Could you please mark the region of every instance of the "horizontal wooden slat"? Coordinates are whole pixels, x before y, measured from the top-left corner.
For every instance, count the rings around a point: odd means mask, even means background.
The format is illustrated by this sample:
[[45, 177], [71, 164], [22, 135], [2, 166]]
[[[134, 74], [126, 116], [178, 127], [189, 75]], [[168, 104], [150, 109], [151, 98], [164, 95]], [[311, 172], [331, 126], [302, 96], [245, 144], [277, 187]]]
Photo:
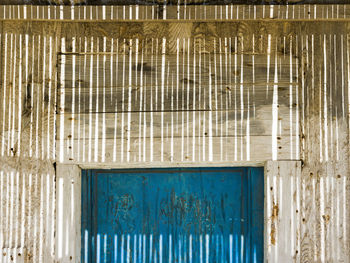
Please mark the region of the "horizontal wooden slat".
[[[115, 139], [108, 139], [105, 142], [101, 139], [91, 141], [91, 147], [89, 147], [89, 140], [74, 140], [72, 145], [72, 140], [64, 140], [64, 163], [69, 163], [120, 162], [169, 162], [174, 161], [195, 162], [213, 162], [263, 160], [270, 158], [272, 151], [270, 143], [271, 136], [251, 136], [249, 139], [249, 144], [247, 144], [247, 137], [230, 137], [224, 138], [214, 137], [209, 140], [209, 138], [205, 138], [204, 142], [198, 138], [193, 139], [191, 136], [182, 138], [163, 139], [163, 144], [161, 138], [134, 138], [130, 139], [130, 145], [127, 140]], [[286, 159], [290, 158], [290, 138], [282, 138], [279, 144], [278, 155], [278, 159]], [[247, 149], [250, 149], [250, 151], [247, 159]], [[293, 138], [294, 143], [297, 138]], [[94, 147], [97, 143], [98, 148]], [[101, 147], [105, 144], [105, 148]]]
[[[256, 19], [301, 19], [310, 20], [350, 18], [350, 11], [347, 7], [348, 2], [345, 0], [314, 0], [302, 1], [302, 5], [288, 5], [283, 1], [276, 1], [271, 5], [265, 5], [267, 3], [262, 1], [264, 5], [239, 5], [240, 4], [259, 4], [259, 1], [255, 1], [251, 0], [247, 2], [242, 0], [234, 0], [231, 4], [226, 2], [221, 5], [200, 5], [201, 1], [196, 1], [195, 5], [181, 1], [179, 5], [173, 5], [163, 6], [164, 2], [155, 2], [153, 1], [146, 3], [148, 0], [134, 2], [128, 1], [120, 1], [118, 6], [93, 6], [95, 5], [85, 6], [86, 2], [84, 0], [84, 6], [60, 6], [56, 5], [48, 6], [22, 5], [0, 5], [0, 19], [21, 19], [78, 20], [92, 21], [97, 19], [104, 20], [171, 19], [227, 19], [241, 20]], [[301, 0], [289, 0], [290, 4], [294, 4]], [[275, 5], [282, 2], [285, 5]], [[317, 5], [307, 5], [307, 3], [312, 4], [319, 4]], [[112, 3], [104, 1], [104, 4]], [[217, 0], [214, 4], [220, 4]], [[11, 4], [16, 4], [16, 2], [11, 2]], [[129, 4], [124, 7], [123, 4]], [[61, 0], [58, 4], [62, 4]], [[154, 5], [147, 5], [150, 3]]]
[[[277, 65], [273, 58], [278, 54], [266, 55], [255, 55], [249, 54], [208, 54], [195, 57], [184, 54], [160, 56], [138, 55], [138, 63], [135, 59], [135, 55], [100, 55], [87, 55], [81, 56], [65, 55], [61, 56], [59, 70], [65, 73], [58, 92], [59, 99], [64, 95], [66, 106], [59, 111], [81, 113], [96, 112], [155, 111], [180, 110], [205, 110], [212, 109], [217, 110], [232, 109], [249, 104], [251, 108], [272, 102], [272, 92], [274, 85], [278, 85], [278, 96], [280, 104], [289, 105], [291, 96], [295, 93], [296, 86], [295, 79], [296, 61], [293, 56], [286, 54], [278, 56]], [[278, 69], [277, 83], [274, 78]], [[289, 94], [291, 89], [293, 94]], [[181, 67], [177, 62], [181, 63]]]
[[[210, 133], [214, 136], [221, 136], [225, 137], [232, 136], [263, 135], [272, 136], [272, 107], [267, 107], [263, 109], [257, 109], [257, 115], [254, 119], [253, 111], [242, 110], [218, 111], [160, 112], [107, 113], [105, 114], [98, 113], [90, 114], [64, 114], [64, 124], [60, 123], [65, 128], [64, 137], [67, 138], [98, 138], [118, 138], [126, 134], [132, 137], [146, 136], [147, 137], [171, 137], [191, 136], [208, 137]], [[287, 109], [280, 112], [279, 119], [281, 126], [280, 135], [289, 136], [291, 125], [295, 136], [295, 123], [290, 123], [289, 111]], [[60, 134], [57, 139], [61, 139]]]
[[[211, 5], [216, 4], [220, 5], [225, 4], [253, 4], [257, 5], [262, 4], [266, 4], [266, 2], [262, 0], [237, 0], [223, 1], [217, 0], [213, 1], [203, 0], [191, 0], [187, 1], [179, 0], [171, 0], [166, 2], [159, 0], [144, 0], [140, 1], [130, 0], [119, 1], [115, 0], [74, 0], [70, 2], [63, 2], [59, 0], [1, 0], [0, 4], [6, 5], [10, 4], [15, 5], [29, 5], [27, 4], [36, 5], [68, 5], [66, 6], [75, 5], [87, 5], [85, 4], [92, 5], [90, 4], [99, 5], [136, 5], [134, 4], [143, 5], [157, 4], [161, 5], [165, 4], [174, 5], [178, 4], [179, 5], [187, 4], [190, 5]], [[285, 1], [278, 1], [274, 2], [275, 5], [296, 4], [300, 3], [307, 4], [344, 4], [348, 3], [344, 0], [338, 0], [334, 1], [330, 0], [287, 0]]]
[[[260, 87], [236, 85], [212, 87], [212, 92], [210, 92], [208, 87], [189, 88], [180, 85], [178, 93], [175, 88], [164, 88], [164, 90], [160, 87], [150, 89], [142, 88], [121, 88], [116, 90], [109, 87], [98, 91], [94, 90], [82, 92], [78, 89], [65, 91], [65, 104], [64, 111], [60, 108], [62, 112], [67, 113], [84, 114], [89, 113], [140, 112], [192, 111], [215, 110], [213, 111], [239, 110], [243, 106], [245, 111], [250, 110], [263, 105], [266, 105], [272, 101], [273, 89], [272, 85]], [[279, 104], [287, 106], [295, 110], [296, 106], [295, 101], [295, 94], [296, 86], [291, 86], [292, 94], [290, 95], [290, 91], [288, 86], [278, 86], [278, 96]], [[292, 95], [292, 106], [289, 104]], [[241, 97], [241, 88], [243, 91]]]

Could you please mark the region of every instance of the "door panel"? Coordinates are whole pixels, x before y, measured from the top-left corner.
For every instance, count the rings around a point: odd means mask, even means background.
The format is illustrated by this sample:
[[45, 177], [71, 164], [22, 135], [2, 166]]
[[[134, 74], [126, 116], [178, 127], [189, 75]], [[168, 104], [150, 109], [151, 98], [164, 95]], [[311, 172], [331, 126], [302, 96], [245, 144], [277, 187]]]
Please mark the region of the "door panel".
[[89, 170], [83, 172], [82, 197], [82, 262], [243, 262], [263, 262], [263, 168], [189, 168], [187, 169], [144, 169], [122, 170]]

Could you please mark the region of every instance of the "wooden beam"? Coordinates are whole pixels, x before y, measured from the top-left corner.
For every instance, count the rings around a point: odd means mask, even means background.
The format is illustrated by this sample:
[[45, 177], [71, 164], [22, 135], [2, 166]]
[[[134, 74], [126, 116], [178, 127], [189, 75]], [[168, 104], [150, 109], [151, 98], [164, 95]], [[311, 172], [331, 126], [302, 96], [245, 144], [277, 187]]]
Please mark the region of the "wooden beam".
[[179, 0], [169, 0], [165, 1], [159, 0], [97, 0], [1, 0], [0, 3], [2, 5], [136, 5], [148, 5], [152, 4], [157, 5], [157, 4], [162, 5], [164, 4], [175, 5], [179, 4], [184, 5], [184, 4], [191, 5], [204, 5], [241, 4], [248, 4], [252, 5], [267, 4], [281, 5], [290, 4], [345, 4], [349, 2], [346, 0], [338, 0], [334, 1], [330, 0], [227, 0], [191, 0], [187, 1]]

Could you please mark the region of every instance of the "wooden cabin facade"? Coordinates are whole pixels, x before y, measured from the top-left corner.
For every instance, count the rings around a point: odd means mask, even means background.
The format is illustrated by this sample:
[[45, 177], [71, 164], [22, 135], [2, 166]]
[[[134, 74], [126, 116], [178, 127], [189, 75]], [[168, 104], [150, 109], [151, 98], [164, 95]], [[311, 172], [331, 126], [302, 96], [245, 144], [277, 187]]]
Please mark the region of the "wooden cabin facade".
[[159, 5], [79, 6], [1, 5], [0, 11], [0, 262], [85, 262], [81, 252], [82, 240], [81, 222], [82, 170], [99, 169], [218, 167], [264, 167], [264, 262], [350, 262], [350, 184], [349, 161], [350, 65], [350, 5], [313, 5]]

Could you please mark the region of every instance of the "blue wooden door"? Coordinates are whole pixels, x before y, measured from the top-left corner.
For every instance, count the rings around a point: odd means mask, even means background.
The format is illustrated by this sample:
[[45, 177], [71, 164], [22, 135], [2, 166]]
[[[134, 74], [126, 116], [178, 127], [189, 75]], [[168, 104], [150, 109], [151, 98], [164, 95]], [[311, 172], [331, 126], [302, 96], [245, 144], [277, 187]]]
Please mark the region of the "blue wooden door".
[[82, 182], [82, 262], [114, 262], [129, 263], [133, 262], [158, 263], [201, 263], [218, 262], [222, 263], [243, 262], [263, 262], [263, 203], [264, 199], [263, 186], [263, 168], [187, 168], [185, 169], [144, 169], [122, 170], [89, 170], [83, 171]]

